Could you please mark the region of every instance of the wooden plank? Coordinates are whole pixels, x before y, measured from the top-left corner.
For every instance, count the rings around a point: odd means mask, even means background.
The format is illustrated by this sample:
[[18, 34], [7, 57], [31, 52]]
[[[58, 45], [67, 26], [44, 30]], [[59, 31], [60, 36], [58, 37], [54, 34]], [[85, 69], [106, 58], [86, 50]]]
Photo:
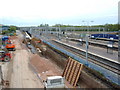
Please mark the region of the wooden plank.
[[74, 81], [73, 86], [75, 86], [75, 82], [79, 71], [80, 65], [81, 64], [78, 64], [75, 77]]
[[76, 86], [78, 80], [81, 72], [81, 68], [83, 68], [81, 66], [83, 65], [79, 64], [79, 68], [77, 73], [76, 78], [74, 82], [73, 86]]
[[71, 61], [73, 60], [69, 59], [69, 63], [67, 68], [66, 71], [65, 79], [67, 80], [68, 73], [70, 65], [71, 65]]
[[70, 59], [69, 61], [70, 58], [68, 58], [65, 68], [63, 72], [63, 76], [62, 74], [63, 78], [66, 74], [68, 69], [68, 66], [70, 62]]
[[74, 72], [73, 69], [75, 61], [73, 59], [71, 65], [71, 70], [68, 77], [68, 81], [70, 82], [71, 78], [71, 74], [72, 76]]
[[68, 80], [71, 84], [72, 77], [73, 77], [76, 65], [76, 61], [74, 61], [73, 67], [71, 71], [71, 73], [69, 77], [69, 80]]
[[64, 77], [66, 77], [67, 73], [68, 70], [71, 62], [70, 63], [71, 58], [68, 59], [68, 64], [67, 62], [64, 74]]
[[82, 67], [83, 69], [83, 64], [80, 64], [80, 67], [76, 78], [73, 86], [76, 86], [77, 83], [80, 75], [81, 73]]
[[75, 66], [75, 70], [72, 78], [70, 84], [73, 85], [75, 77], [75, 74], [76, 68]]
[[73, 60], [71, 58], [71, 63], [67, 74], [66, 77], [67, 82], [68, 81], [70, 73], [72, 68]]
[[72, 81], [74, 74], [77, 64], [77, 62], [75, 60], [73, 68], [72, 73], [70, 76], [71, 78], [69, 82], [72, 83]]
[[73, 86], [76, 78], [76, 76], [78, 72], [79, 66], [78, 62], [77, 65], [75, 69], [76, 69], [74, 73], [73, 78], [71, 82], [71, 83]]

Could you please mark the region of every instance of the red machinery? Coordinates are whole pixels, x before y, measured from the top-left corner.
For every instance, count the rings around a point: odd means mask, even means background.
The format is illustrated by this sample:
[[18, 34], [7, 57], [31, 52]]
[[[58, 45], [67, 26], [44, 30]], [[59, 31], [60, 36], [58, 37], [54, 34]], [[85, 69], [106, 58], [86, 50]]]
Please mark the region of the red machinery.
[[11, 59], [11, 54], [7, 52], [3, 51], [0, 51], [0, 60], [5, 61], [10, 61]]
[[17, 50], [15, 48], [15, 44], [12, 44], [10, 40], [9, 39], [5, 41], [4, 42], [5, 46], [7, 50], [12, 51], [10, 50], [14, 51]]
[[6, 49], [10, 51], [10, 50], [15, 51], [16, 49], [15, 48], [15, 44], [6, 44]]

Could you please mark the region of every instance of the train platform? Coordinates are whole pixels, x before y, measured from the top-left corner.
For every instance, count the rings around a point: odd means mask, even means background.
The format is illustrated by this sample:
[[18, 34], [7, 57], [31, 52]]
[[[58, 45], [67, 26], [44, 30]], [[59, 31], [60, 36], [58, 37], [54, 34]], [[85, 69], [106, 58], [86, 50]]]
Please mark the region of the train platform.
[[[89, 43], [99, 45], [104, 46], [104, 47], [108, 45], [109, 41], [105, 41], [101, 40], [102, 41], [98, 40], [100, 41], [97, 40], [89, 39]], [[71, 38], [69, 38], [69, 40], [73, 40], [74, 42], [74, 40], [78, 42], [81, 41], [79, 39]], [[113, 47], [118, 48], [118, 42], [114, 42]], [[85, 42], [85, 40], [82, 41]]]
[[[110, 60], [116, 62], [118, 62], [118, 51], [114, 51], [110, 49], [109, 48], [107, 53], [107, 49], [104, 49], [100, 47], [97, 47], [89, 45], [88, 52], [96, 55]], [[82, 47], [80, 44], [80, 42], [68, 41], [62, 40], [59, 42], [62, 42], [69, 45], [82, 49], [84, 51], [86, 50], [86, 46], [84, 43]]]

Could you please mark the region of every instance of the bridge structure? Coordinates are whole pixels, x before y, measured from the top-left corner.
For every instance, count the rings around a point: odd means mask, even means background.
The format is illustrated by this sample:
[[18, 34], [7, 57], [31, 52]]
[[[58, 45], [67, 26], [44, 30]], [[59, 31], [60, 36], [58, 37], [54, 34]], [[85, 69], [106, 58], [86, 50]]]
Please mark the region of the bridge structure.
[[47, 31], [51, 31], [49, 32], [54, 31], [72, 31], [70, 32], [77, 30], [82, 30], [83, 31], [90, 30], [88, 31], [93, 30], [105, 31], [105, 28], [103, 27], [52, 27], [48, 26], [46, 27], [19, 27], [20, 31], [21, 30], [27, 31], [31, 33], [32, 30]]

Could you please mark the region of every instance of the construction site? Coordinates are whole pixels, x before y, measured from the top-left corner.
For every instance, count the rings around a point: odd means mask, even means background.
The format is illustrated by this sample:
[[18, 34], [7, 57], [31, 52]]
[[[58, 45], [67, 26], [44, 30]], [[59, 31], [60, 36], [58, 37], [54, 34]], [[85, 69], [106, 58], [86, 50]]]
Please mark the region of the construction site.
[[[90, 67], [83, 62], [79, 61], [71, 56], [51, 46], [50, 43], [46, 43], [45, 41], [49, 41], [45, 39], [41, 39], [37, 37], [33, 34], [29, 35], [30, 34], [26, 32], [21, 30], [17, 30], [15, 36], [9, 36], [9, 38], [6, 37], [2, 38], [1, 43], [2, 44], [6, 42], [5, 38], [7, 39], [7, 43], [5, 47], [1, 49], [1, 53], [2, 53], [0, 57], [1, 58], [0, 65], [0, 89], [9, 88], [45, 88], [43, 89], [50, 88], [77, 88], [110, 88], [108, 89], [120, 88], [119, 78], [120, 72], [119, 74], [119, 63], [117, 63], [118, 66], [115, 66], [115, 68], [107, 66], [108, 65], [100, 65], [98, 61], [94, 63], [98, 65], [105, 68], [110, 71], [115, 73], [118, 77], [114, 76], [113, 77], [117, 78], [112, 81], [99, 71], [92, 69], [92, 63]], [[52, 39], [51, 37], [50, 40], [54, 40], [54, 45], [56, 45], [61, 42], [54, 39], [54, 35]], [[67, 47], [65, 47], [61, 45], [65, 43], [64, 41], [59, 47], [59, 48], [64, 47], [63, 49], [65, 50], [69, 49], [67, 51], [72, 53], [69, 48], [65, 49]], [[69, 40], [67, 43], [73, 42]], [[92, 62], [94, 62], [89, 60], [89, 65], [91, 61]], [[117, 80], [117, 84], [115, 80]], [[9, 45], [7, 44], [12, 43]], [[75, 53], [74, 53], [74, 54], [78, 55]], [[117, 65], [116, 64], [112, 64], [115, 65]], [[109, 77], [111, 77], [110, 74]], [[115, 50], [114, 53], [116, 52]]]
[[0, 48], [0, 90], [19, 89], [41, 89], [45, 90], [62, 89], [68, 90], [73, 89], [108, 89], [113, 90], [120, 89], [120, 0], [1, 0], [0, 3], [1, 12], [0, 15]]

